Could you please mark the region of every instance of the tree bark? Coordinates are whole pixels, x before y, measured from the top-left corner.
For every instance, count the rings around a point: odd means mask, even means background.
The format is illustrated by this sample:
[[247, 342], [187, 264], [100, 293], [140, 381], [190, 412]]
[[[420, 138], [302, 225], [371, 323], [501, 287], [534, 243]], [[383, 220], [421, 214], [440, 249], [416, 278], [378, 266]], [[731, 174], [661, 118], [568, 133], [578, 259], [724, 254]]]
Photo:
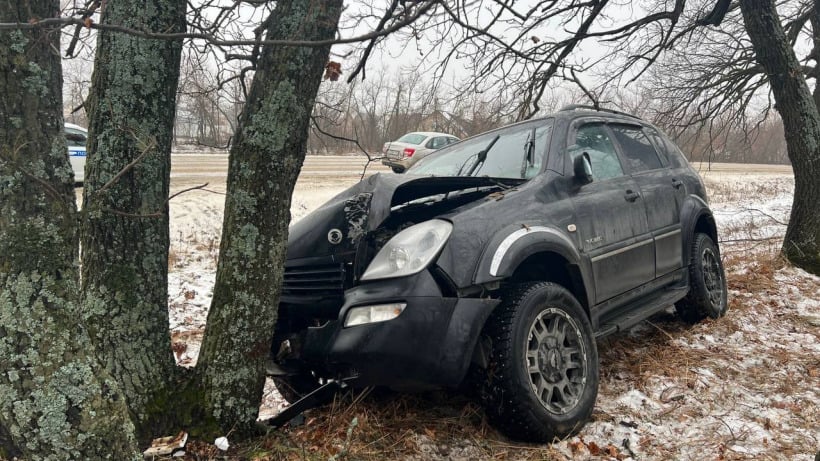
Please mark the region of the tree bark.
[[[168, 206], [170, 171], [170, 157], [182, 42], [178, 41], [150, 40], [125, 34], [100, 31], [88, 107], [90, 132], [84, 190], [84, 218], [81, 236], [83, 297], [82, 314], [100, 358], [121, 385], [139, 434], [142, 439], [172, 429], [164, 426], [161, 415], [168, 405], [168, 394], [175, 366], [170, 344], [167, 301], [169, 226]], [[103, 12], [101, 22], [139, 29], [171, 32], [185, 32], [186, 0], [108, 1]]]
[[[757, 62], [765, 69], [776, 103], [776, 108], [782, 117], [789, 158], [792, 164], [795, 180], [794, 199], [782, 251], [786, 258], [795, 265], [815, 274], [820, 274], [820, 183], [817, 179], [820, 175], [820, 115], [795, 54], [788, 41], [772, 0], [741, 0], [740, 5], [746, 29], [753, 44]], [[815, 2], [815, 15], [820, 6]]]
[[[139, 459], [131, 423], [119, 387], [97, 360], [84, 327], [77, 319], [77, 245], [76, 210], [72, 174], [63, 133], [61, 63], [59, 53], [59, 29], [40, 29], [29, 31], [0, 31], [0, 459], [18, 456], [32, 460], [104, 459]], [[0, 22], [27, 22], [32, 18], [58, 15], [60, 5], [57, 0], [4, 1], [0, 2]]]
[[[270, 350], [283, 273], [292, 191], [304, 159], [310, 116], [330, 48], [267, 47], [263, 50], [230, 154], [227, 193], [219, 260], [213, 298], [197, 369], [202, 379], [206, 407], [224, 434], [230, 431], [239, 437], [253, 433], [265, 379], [264, 362]], [[326, 40], [335, 37], [342, 0], [283, 0], [277, 2], [266, 32], [268, 39]]]

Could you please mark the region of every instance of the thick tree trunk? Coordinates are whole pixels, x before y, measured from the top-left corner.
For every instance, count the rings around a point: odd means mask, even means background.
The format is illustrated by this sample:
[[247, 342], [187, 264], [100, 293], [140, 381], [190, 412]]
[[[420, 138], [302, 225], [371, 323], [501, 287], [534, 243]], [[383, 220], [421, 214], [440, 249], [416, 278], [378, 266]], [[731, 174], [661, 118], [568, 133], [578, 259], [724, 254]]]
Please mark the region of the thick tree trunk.
[[795, 180], [794, 198], [790, 218], [783, 245], [783, 254], [795, 265], [815, 274], [820, 274], [820, 180], [820, 124], [820, 114], [801, 70], [801, 66], [788, 42], [772, 0], [741, 0], [740, 4], [747, 32], [753, 44], [757, 62], [764, 68], [768, 77], [778, 110], [783, 120], [789, 158], [792, 164]]
[[[330, 48], [264, 47], [230, 155], [227, 196], [215, 289], [197, 369], [201, 374], [205, 392], [205, 404], [224, 434], [231, 430], [238, 436], [251, 434], [257, 417], [265, 377], [264, 366], [271, 344], [283, 272], [292, 191], [304, 159], [310, 116]], [[342, 4], [341, 0], [282, 0], [277, 2], [266, 36], [271, 39], [325, 40], [334, 38]]]
[[[168, 401], [167, 393], [175, 365], [170, 347], [167, 301], [167, 282], [169, 231], [168, 209], [170, 156], [182, 41], [149, 40], [119, 33], [100, 32], [88, 106], [90, 129], [84, 195], [84, 220], [81, 234], [82, 248], [83, 315], [93, 342], [101, 358], [121, 385], [140, 436], [145, 437], [156, 431], [170, 430], [153, 416], [162, 413]], [[186, 0], [116, 0], [105, 5], [101, 22], [139, 29], [168, 32], [185, 32]]]
[[[119, 387], [96, 359], [86, 331], [76, 317], [77, 263], [76, 207], [62, 119], [62, 76], [59, 52], [59, 29], [0, 32], [0, 458], [18, 456], [31, 460], [108, 459], [138, 459], [133, 431]], [[50, 17], [58, 14], [60, 5], [57, 0], [2, 1], [0, 5], [0, 22], [25, 22], [34, 17]]]

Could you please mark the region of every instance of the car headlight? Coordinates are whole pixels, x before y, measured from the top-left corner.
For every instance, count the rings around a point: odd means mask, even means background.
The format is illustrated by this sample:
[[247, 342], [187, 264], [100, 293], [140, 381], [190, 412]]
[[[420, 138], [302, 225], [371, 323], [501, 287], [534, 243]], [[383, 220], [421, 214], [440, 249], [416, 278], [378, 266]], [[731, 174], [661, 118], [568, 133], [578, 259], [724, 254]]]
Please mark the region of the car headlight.
[[350, 308], [345, 318], [344, 327], [373, 323], [382, 322], [394, 319], [405, 309], [407, 303], [394, 303], [390, 304], [376, 305]]
[[403, 230], [391, 238], [378, 253], [362, 276], [361, 280], [373, 280], [405, 276], [415, 274], [425, 269], [437, 255], [446, 242], [450, 235], [453, 227], [451, 223], [438, 219], [435, 219], [420, 223]]

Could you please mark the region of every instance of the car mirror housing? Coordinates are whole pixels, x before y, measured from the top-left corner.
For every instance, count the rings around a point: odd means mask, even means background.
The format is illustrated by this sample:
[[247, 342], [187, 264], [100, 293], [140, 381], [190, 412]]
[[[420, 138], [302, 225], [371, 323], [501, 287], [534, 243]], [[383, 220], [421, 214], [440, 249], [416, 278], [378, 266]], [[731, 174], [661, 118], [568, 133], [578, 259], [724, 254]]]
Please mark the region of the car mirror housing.
[[574, 158], [573, 164], [574, 176], [581, 184], [587, 184], [593, 181], [591, 161], [588, 153], [586, 151]]

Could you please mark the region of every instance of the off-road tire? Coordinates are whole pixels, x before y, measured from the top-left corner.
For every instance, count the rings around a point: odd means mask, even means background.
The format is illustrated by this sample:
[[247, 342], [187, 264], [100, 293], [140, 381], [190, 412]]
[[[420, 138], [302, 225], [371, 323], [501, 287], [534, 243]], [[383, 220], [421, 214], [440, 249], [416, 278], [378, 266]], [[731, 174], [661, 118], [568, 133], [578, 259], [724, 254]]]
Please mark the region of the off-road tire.
[[676, 310], [682, 319], [691, 323], [695, 323], [706, 317], [715, 318], [723, 317], [728, 309], [726, 279], [718, 248], [708, 235], [701, 233], [696, 233], [690, 249], [689, 270], [689, 280], [690, 288], [686, 297], [676, 303]]
[[309, 374], [300, 374], [291, 376], [272, 377], [273, 382], [280, 395], [291, 405], [306, 395], [320, 387], [321, 383], [317, 378]]
[[[514, 439], [531, 442], [550, 442], [577, 432], [590, 417], [597, 397], [599, 374], [597, 349], [589, 319], [579, 303], [569, 291], [555, 283], [542, 282], [515, 285], [506, 290], [499, 305], [488, 320], [484, 332], [492, 341], [490, 359], [480, 397], [490, 422], [499, 430]], [[563, 410], [554, 411], [554, 407], [562, 405], [565, 401], [569, 401]], [[557, 332], [562, 324], [566, 333]], [[560, 386], [564, 386], [561, 392], [554, 391]], [[552, 389], [545, 397], [547, 386]], [[542, 388], [541, 397], [535, 391]], [[567, 368], [576, 365], [572, 371]]]

